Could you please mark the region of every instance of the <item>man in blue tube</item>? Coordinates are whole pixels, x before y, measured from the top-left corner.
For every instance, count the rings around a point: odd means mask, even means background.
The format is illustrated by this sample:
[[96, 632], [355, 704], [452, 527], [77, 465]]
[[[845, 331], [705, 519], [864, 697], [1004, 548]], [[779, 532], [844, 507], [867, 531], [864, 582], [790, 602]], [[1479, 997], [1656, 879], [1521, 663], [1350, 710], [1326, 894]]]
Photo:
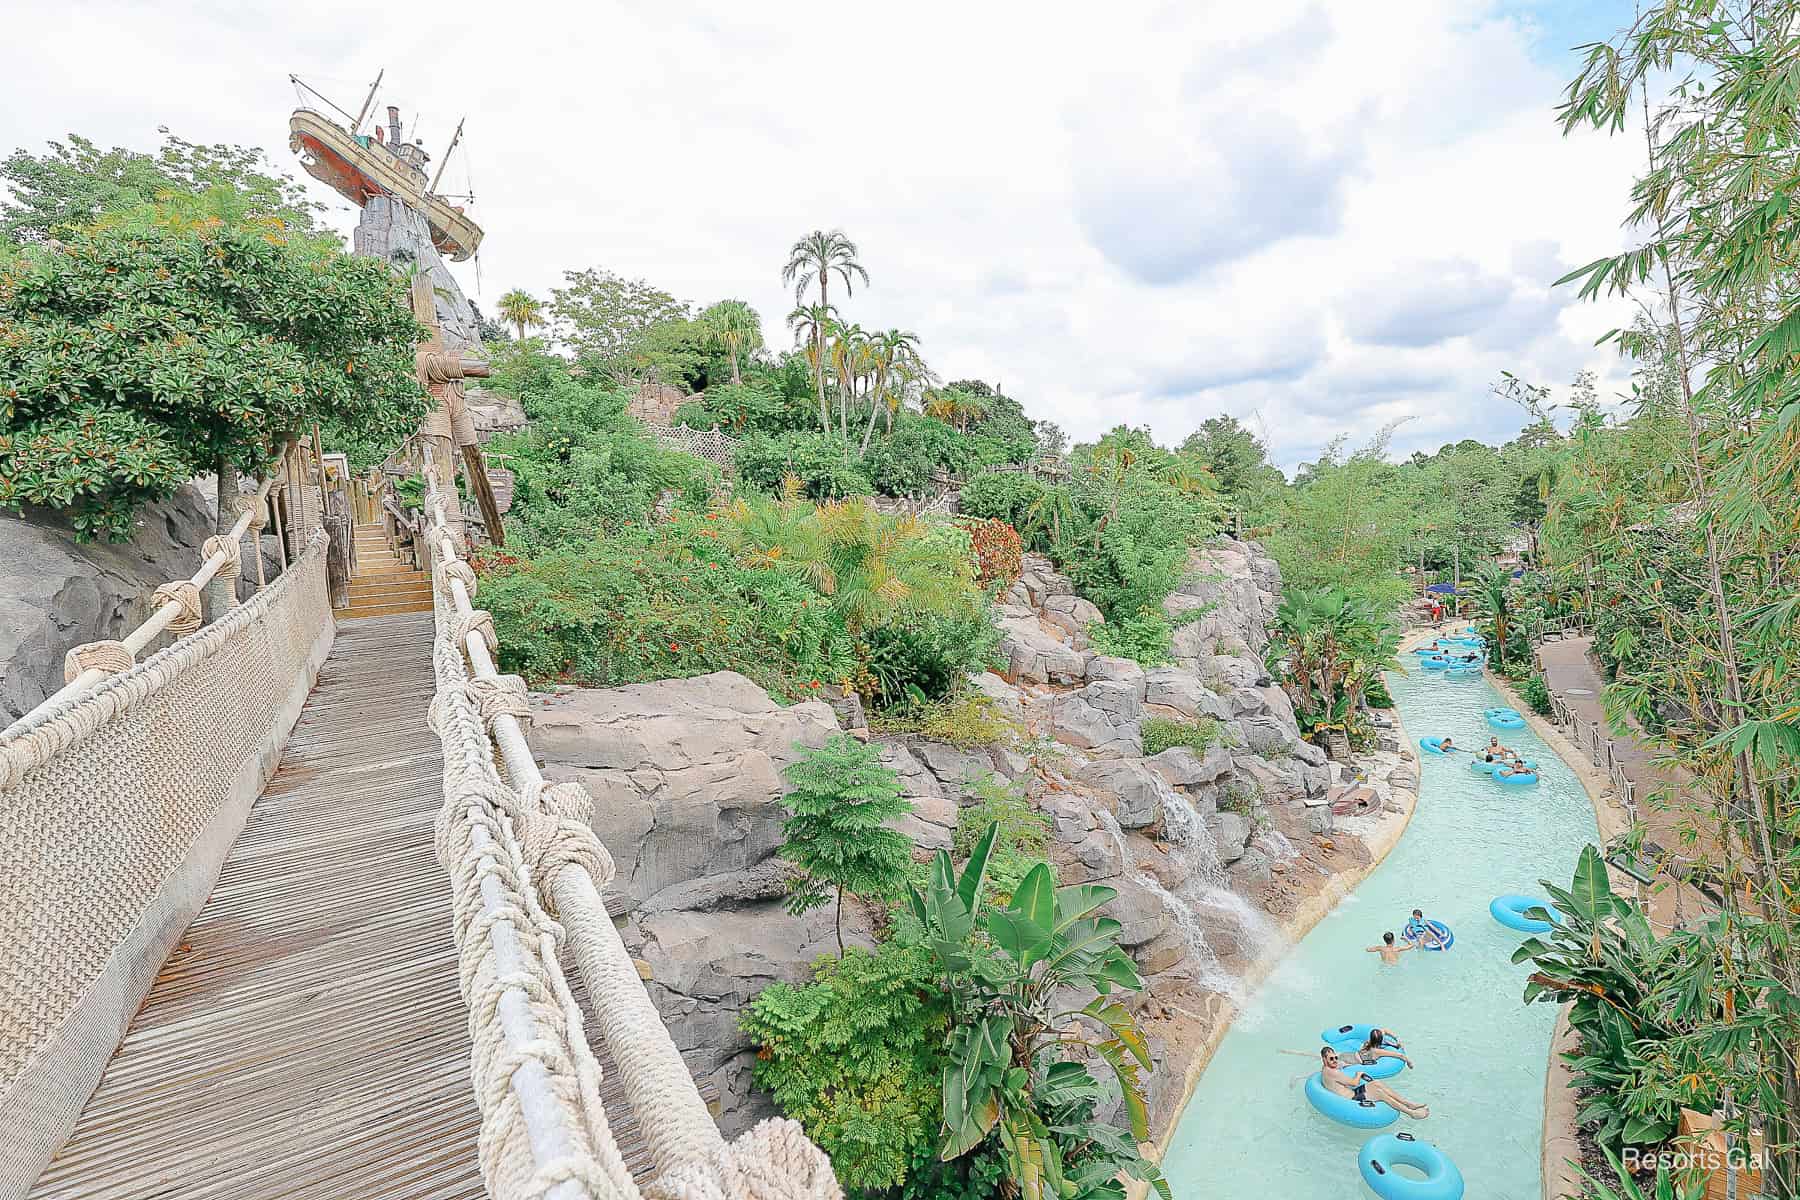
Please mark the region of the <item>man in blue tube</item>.
[[1333, 1093], [1361, 1104], [1386, 1103], [1413, 1119], [1424, 1119], [1430, 1115], [1428, 1106], [1406, 1100], [1382, 1083], [1369, 1078], [1366, 1073], [1346, 1070], [1338, 1052], [1329, 1046], [1321, 1048], [1321, 1078], [1326, 1088]]

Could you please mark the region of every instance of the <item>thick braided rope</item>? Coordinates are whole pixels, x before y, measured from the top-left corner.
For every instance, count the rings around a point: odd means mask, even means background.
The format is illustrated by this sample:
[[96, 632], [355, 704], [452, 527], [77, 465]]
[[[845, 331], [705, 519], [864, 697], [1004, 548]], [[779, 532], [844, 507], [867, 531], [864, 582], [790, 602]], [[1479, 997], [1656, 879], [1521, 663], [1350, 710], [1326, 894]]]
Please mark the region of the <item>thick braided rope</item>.
[[223, 555], [223, 559], [213, 577], [217, 579], [237, 579], [241, 574], [241, 545], [238, 539], [222, 535], [214, 535], [207, 538], [202, 545], [202, 558], [209, 561], [215, 557]]
[[786, 1119], [769, 1119], [758, 1124], [703, 1164], [697, 1163], [659, 1177], [645, 1192], [653, 1200], [842, 1200], [843, 1194], [826, 1155], [807, 1138], [799, 1123]]
[[448, 599], [451, 595], [451, 580], [462, 582], [469, 597], [473, 599], [478, 591], [478, 576], [471, 565], [459, 559], [452, 559], [438, 563], [435, 574], [438, 590]]
[[153, 594], [153, 607], [158, 610], [171, 603], [179, 604], [182, 612], [167, 624], [168, 631], [178, 637], [196, 631], [203, 621], [200, 590], [191, 580], [182, 579], [160, 585]]
[[498, 641], [492, 614], [488, 610], [475, 609], [457, 618], [456, 631], [456, 639], [459, 644], [472, 633], [480, 633], [491, 655], [498, 653]]
[[[595, 1197], [636, 1200], [636, 1188], [607, 1127], [599, 1094], [600, 1070], [583, 1033], [582, 1016], [557, 961], [563, 931], [538, 900], [515, 820], [526, 811], [518, 795], [500, 782], [474, 690], [470, 689], [454, 612], [440, 596], [433, 658], [439, 684], [429, 717], [444, 746], [446, 799], [434, 832], [438, 853], [451, 877], [460, 981], [469, 1013], [473, 1079], [484, 1122], [478, 1145], [484, 1178], [491, 1195], [502, 1198], [538, 1196], [565, 1180], [578, 1183]], [[538, 1162], [513, 1076], [530, 1065], [540, 1067], [577, 1143], [569, 1152], [549, 1162]], [[498, 1011], [509, 992], [526, 1006], [538, 1035], [520, 1050], [509, 1047]], [[518, 961], [511, 970], [501, 969], [499, 940], [511, 936]], [[503, 897], [496, 906], [485, 903], [484, 888]]]
[[118, 676], [128, 671], [135, 665], [135, 657], [127, 646], [117, 640], [99, 640], [73, 647], [65, 655], [64, 682], [69, 684], [89, 670], [98, 670], [108, 675]]
[[251, 600], [191, 636], [179, 639], [148, 659], [86, 691], [34, 709], [0, 737], [0, 789], [18, 786], [26, 773], [77, 746], [126, 711], [170, 685], [198, 663], [227, 647], [233, 634], [278, 606], [286, 606], [287, 592], [322, 578], [326, 538], [322, 530], [316, 532], [293, 569]]
[[504, 714], [524, 724], [529, 724], [531, 717], [524, 680], [516, 674], [490, 677], [474, 677], [468, 680], [467, 686], [474, 698], [486, 728], [491, 732], [497, 719]]

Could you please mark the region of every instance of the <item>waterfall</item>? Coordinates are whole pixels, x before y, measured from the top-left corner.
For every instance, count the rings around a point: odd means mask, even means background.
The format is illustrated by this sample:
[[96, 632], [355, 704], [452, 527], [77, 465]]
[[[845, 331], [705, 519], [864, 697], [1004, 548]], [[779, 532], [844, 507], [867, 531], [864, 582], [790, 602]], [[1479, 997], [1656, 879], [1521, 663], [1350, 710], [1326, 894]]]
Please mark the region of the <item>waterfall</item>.
[[1288, 837], [1279, 830], [1271, 827], [1260, 832], [1253, 838], [1251, 844], [1268, 856], [1271, 862], [1284, 863], [1292, 863], [1298, 859], [1300, 853]]
[[1259, 958], [1279, 934], [1269, 917], [1231, 889], [1209, 829], [1186, 796], [1170, 788], [1163, 795], [1164, 828], [1171, 856], [1180, 868], [1180, 881], [1172, 892], [1153, 875], [1136, 867], [1117, 817], [1101, 807], [1094, 811], [1113, 840], [1124, 868], [1138, 884], [1155, 895], [1175, 922], [1187, 943], [1196, 983], [1241, 1001], [1245, 998], [1241, 980], [1222, 962], [1207, 933], [1225, 936], [1239, 961], [1247, 963]]

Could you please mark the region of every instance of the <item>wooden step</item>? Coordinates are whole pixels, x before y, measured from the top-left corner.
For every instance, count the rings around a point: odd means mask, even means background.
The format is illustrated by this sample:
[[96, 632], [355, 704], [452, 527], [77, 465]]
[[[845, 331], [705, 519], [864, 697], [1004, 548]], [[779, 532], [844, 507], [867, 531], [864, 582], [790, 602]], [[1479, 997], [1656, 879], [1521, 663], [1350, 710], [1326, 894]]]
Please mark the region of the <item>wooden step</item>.
[[354, 603], [343, 609], [336, 610], [335, 615], [338, 620], [354, 619], [410, 613], [418, 613], [430, 611], [432, 607], [430, 599], [413, 600], [391, 603]]

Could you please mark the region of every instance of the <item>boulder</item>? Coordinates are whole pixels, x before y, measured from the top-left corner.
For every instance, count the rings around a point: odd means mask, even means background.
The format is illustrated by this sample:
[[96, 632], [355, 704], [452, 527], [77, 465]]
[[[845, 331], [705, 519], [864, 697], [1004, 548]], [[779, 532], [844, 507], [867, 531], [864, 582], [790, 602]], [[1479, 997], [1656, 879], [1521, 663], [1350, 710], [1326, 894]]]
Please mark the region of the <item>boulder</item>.
[[1202, 755], [1187, 747], [1175, 747], [1161, 752], [1144, 760], [1145, 765], [1160, 774], [1167, 783], [1179, 789], [1188, 790], [1198, 786], [1216, 783], [1230, 775], [1232, 770], [1231, 756], [1223, 747], [1212, 746]]
[[[21, 515], [0, 515], [0, 727], [10, 723], [63, 687], [64, 656], [73, 646], [97, 640], [116, 640], [152, 614], [151, 595], [160, 584], [189, 577], [201, 566], [200, 547], [215, 527], [216, 495], [195, 483], [184, 484], [170, 500], [142, 507], [132, 539], [126, 543], [78, 542], [65, 514], [30, 507]], [[140, 662], [172, 639], [165, 635], [139, 655]], [[246, 548], [252, 582], [255, 562]]]
[[998, 651], [1006, 667], [1007, 678], [1013, 682], [1044, 683], [1075, 683], [1082, 679], [1084, 667], [1082, 653], [1041, 626], [1035, 616], [1012, 617], [1002, 614], [997, 621], [1001, 634]]
[[1122, 923], [1118, 942], [1128, 949], [1149, 943], [1171, 927], [1172, 919], [1162, 899], [1137, 877], [1128, 873], [1110, 881], [1110, 885], [1117, 889], [1118, 895], [1106, 907], [1105, 913]]
[[614, 889], [637, 903], [673, 885], [698, 878], [748, 870], [773, 855], [782, 842], [784, 780], [780, 771], [806, 747], [816, 747], [840, 730], [829, 706], [815, 700], [783, 708], [749, 679], [731, 672], [609, 689], [571, 689], [534, 708], [530, 741], [549, 779], [581, 781], [595, 798], [593, 825], [619, 868]]
[[1208, 820], [1221, 864], [1230, 865], [1242, 858], [1252, 832], [1251, 823], [1247, 817], [1233, 811], [1219, 811]]
[[1296, 728], [1291, 721], [1284, 722], [1270, 714], [1245, 715], [1237, 721], [1237, 728], [1245, 746], [1265, 757], [1293, 757], [1293, 748], [1299, 744]]
[[1021, 696], [1018, 689], [994, 672], [983, 672], [970, 678], [970, 686], [974, 692], [987, 698], [999, 713], [1017, 720], [1022, 714]]
[[[693, 1075], [716, 1084], [721, 1098], [719, 1129], [729, 1137], [774, 1113], [772, 1104], [750, 1084], [756, 1052], [739, 1028], [740, 1014], [763, 988], [774, 982], [801, 983], [809, 979], [812, 962], [821, 955], [836, 952], [832, 905], [818, 908], [796, 918], [778, 902], [768, 902], [739, 910], [710, 912], [670, 911], [634, 917], [626, 932], [627, 945], [648, 968], [647, 989]], [[846, 942], [873, 944], [859, 910], [845, 909]]]
[[1193, 671], [1180, 667], [1166, 666], [1149, 670], [1145, 676], [1145, 703], [1171, 708], [1188, 717], [1208, 716], [1221, 721], [1230, 719], [1234, 714], [1222, 698], [1206, 687]]
[[1128, 658], [1099, 655], [1093, 655], [1085, 661], [1085, 677], [1090, 683], [1098, 681], [1124, 683], [1132, 688], [1141, 702], [1145, 698], [1146, 672], [1137, 662]]
[[1050, 595], [1044, 599], [1041, 612], [1042, 620], [1047, 624], [1063, 631], [1068, 635], [1072, 644], [1083, 648], [1087, 645], [1090, 625], [1104, 622], [1098, 607], [1076, 595]]
[[[1052, 731], [1056, 739], [1081, 749], [1133, 756], [1141, 755], [1142, 743], [1136, 719], [1119, 721], [1113, 712], [1098, 707], [1087, 694], [1090, 688], [1055, 698], [1051, 710]], [[1102, 683], [1093, 687], [1118, 688], [1116, 683]], [[1108, 698], [1116, 703], [1117, 695]]]
[[1121, 827], [1128, 829], [1140, 829], [1157, 824], [1163, 819], [1165, 801], [1170, 796], [1170, 783], [1144, 759], [1112, 759], [1092, 763], [1083, 770], [1081, 780], [1116, 799], [1115, 814]]

